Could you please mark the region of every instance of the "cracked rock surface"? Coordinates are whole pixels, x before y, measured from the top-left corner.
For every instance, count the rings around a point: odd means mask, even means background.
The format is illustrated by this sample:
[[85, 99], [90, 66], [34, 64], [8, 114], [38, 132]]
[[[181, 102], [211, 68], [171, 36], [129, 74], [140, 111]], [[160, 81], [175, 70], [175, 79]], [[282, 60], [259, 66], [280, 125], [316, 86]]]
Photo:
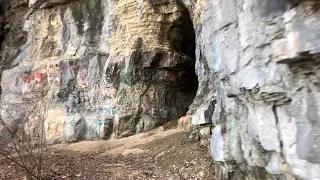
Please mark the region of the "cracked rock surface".
[[118, 138], [129, 136], [158, 127], [171, 120], [180, 119], [194, 125], [190, 136], [200, 138], [202, 143], [210, 147], [212, 158], [218, 163], [221, 177], [261, 179], [320, 179], [320, 17], [319, 2], [315, 0], [196, 0], [167, 1], [145, 0], [28, 0], [2, 0], [1, 13], [7, 16], [7, 21], [1, 21], [1, 59], [6, 61], [6, 66], [2, 68], [1, 85], [1, 105], [12, 112], [15, 121], [11, 120], [5, 112], [1, 112], [1, 118], [10, 123], [12, 127], [18, 126], [26, 113], [34, 96], [42, 96], [50, 105], [46, 127], [47, 138], [53, 143], [86, 140]]

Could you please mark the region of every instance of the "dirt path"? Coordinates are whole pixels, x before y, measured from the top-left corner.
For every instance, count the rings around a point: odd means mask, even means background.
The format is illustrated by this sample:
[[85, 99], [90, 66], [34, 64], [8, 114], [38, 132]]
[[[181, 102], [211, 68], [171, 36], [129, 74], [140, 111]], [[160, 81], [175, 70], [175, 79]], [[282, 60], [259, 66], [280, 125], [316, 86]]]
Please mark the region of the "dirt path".
[[[53, 179], [84, 179], [88, 180], [109, 179], [117, 179], [115, 180], [127, 179], [213, 179], [213, 169], [211, 165], [211, 159], [206, 148], [200, 147], [196, 142], [190, 142], [185, 139], [185, 134], [175, 129], [166, 131], [155, 130], [126, 138], [117, 140], [103, 141], [87, 141], [66, 145], [57, 145], [53, 146], [53, 151], [48, 158], [48, 169], [49, 171], [48, 178]], [[3, 160], [0, 164], [0, 179], [24, 179], [22, 171], [12, 163]]]

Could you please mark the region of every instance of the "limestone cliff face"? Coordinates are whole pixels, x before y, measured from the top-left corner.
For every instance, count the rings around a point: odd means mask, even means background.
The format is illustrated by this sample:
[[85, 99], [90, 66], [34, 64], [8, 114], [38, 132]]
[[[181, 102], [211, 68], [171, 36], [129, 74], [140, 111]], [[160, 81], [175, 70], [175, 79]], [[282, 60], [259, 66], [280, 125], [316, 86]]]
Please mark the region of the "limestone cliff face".
[[1, 78], [1, 106], [13, 113], [9, 116], [3, 109], [0, 117], [14, 126], [18, 126], [32, 106], [32, 101], [37, 97], [43, 98], [50, 107], [45, 125], [48, 140], [57, 142], [66, 141], [70, 142], [86, 139], [98, 139], [119, 138], [132, 135], [162, 125], [168, 121], [187, 115], [184, 119], [190, 120], [194, 126], [193, 130], [205, 143], [207, 137], [211, 136], [210, 144], [211, 154], [214, 160], [221, 163], [221, 176], [239, 178], [265, 179], [270, 178], [290, 179], [294, 178], [309, 179], [320, 179], [320, 142], [319, 85], [320, 19], [319, 2], [308, 0], [303, 1], [271, 0], [262, 1], [254, 0], [183, 0], [179, 1], [169, 0], [36, 0], [23, 1], [2, 1], [1, 13], [6, 15], [8, 19], [1, 27], [3, 32], [1, 55], [2, 61], [6, 61]]
[[[204, 108], [196, 111], [202, 116], [193, 115], [192, 124], [200, 124], [207, 123], [212, 124], [212, 135], [210, 144], [211, 154], [215, 161], [223, 162], [222, 172], [228, 171], [243, 179], [239, 169], [250, 174], [253, 179], [261, 179], [272, 178], [267, 174], [280, 175], [276, 178], [287, 179], [297, 178], [306, 179], [320, 179], [320, 161], [319, 110], [319, 42], [320, 14], [318, 1], [303, 1], [269, 0], [265, 1], [247, 0], [236, 1], [230, 0], [207, 0], [199, 18], [200, 24], [197, 28], [197, 71], [201, 72], [201, 67], [207, 67], [208, 74], [197, 73], [199, 78], [212, 85], [210, 89], [214, 92], [214, 109], [208, 105]], [[205, 95], [201, 91], [205, 87], [200, 83], [198, 93]], [[192, 3], [189, 7], [193, 9], [197, 4]]]
[[[3, 72], [2, 77], [2, 104], [14, 111], [28, 110], [23, 106], [37, 94], [42, 93], [47, 102], [51, 105], [46, 123], [48, 139], [61, 141], [65, 140], [70, 142], [85, 139], [110, 138], [111, 135], [116, 138], [132, 135], [162, 125], [168, 121], [179, 118], [185, 114], [195, 95], [197, 87], [197, 79], [194, 72], [195, 56], [193, 51], [195, 46], [191, 20], [186, 9], [176, 2], [154, 3], [133, 0], [125, 1], [97, 1], [79, 0], [81, 1], [37, 2], [31, 2], [19, 5], [32, 7], [25, 15], [22, 29], [26, 34], [26, 41], [24, 45], [16, 47], [17, 55], [12, 61], [12, 68]], [[191, 29], [191, 34], [184, 34], [184, 28]], [[20, 119], [24, 116], [22, 111], [15, 119]], [[3, 118], [10, 118], [3, 112]], [[17, 8], [10, 11], [16, 12]], [[2, 45], [6, 47], [6, 41]]]

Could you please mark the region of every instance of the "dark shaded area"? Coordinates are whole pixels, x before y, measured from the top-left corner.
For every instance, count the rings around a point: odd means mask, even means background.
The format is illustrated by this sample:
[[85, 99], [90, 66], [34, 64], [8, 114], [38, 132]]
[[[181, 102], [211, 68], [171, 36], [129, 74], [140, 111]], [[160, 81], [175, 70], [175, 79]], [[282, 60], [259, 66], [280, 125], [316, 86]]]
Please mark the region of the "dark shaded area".
[[7, 5], [6, 1], [1, 1], [0, 4], [0, 47], [2, 43], [3, 42], [5, 37], [4, 34], [5, 30], [4, 28], [7, 23], [8, 23], [7, 20], [6, 16], [5, 15], [7, 7]]
[[291, 3], [292, 7], [290, 8], [297, 6], [301, 3], [308, 2], [312, 2], [314, 3], [312, 7], [312, 10], [315, 11], [319, 10], [320, 8], [320, 1], [318, 0], [287, 0]]
[[171, 28], [168, 33], [168, 38], [170, 42], [172, 49], [180, 54], [187, 57], [187, 62], [177, 66], [176, 70], [178, 70], [180, 74], [180, 79], [178, 83], [178, 87], [181, 88], [181, 91], [194, 94], [195, 97], [198, 86], [198, 79], [195, 73], [195, 50], [196, 46], [195, 37], [196, 37], [194, 27], [193, 29], [193, 24], [190, 18], [190, 15], [188, 11], [185, 7], [181, 5], [182, 13], [179, 19], [175, 22]]
[[106, 118], [104, 121], [104, 131], [105, 133], [102, 139], [107, 140], [111, 138], [113, 130], [114, 125], [113, 120], [112, 118]]
[[75, 123], [75, 134], [76, 140], [80, 141], [84, 139], [85, 139], [85, 135], [87, 132], [88, 131], [86, 122], [82, 117], [80, 120]]
[[[195, 41], [195, 33], [189, 12], [184, 6], [179, 5], [180, 16], [172, 23], [170, 28], [164, 28], [162, 34], [163, 41], [169, 40], [171, 46], [169, 50], [157, 49], [150, 51], [146, 51], [146, 46], [143, 37], [135, 39], [134, 50], [126, 60], [109, 66], [105, 72], [107, 85], [117, 89], [117, 114], [124, 115], [118, 118], [118, 123], [113, 131], [117, 133], [114, 135], [118, 138], [130, 136], [134, 134], [152, 129], [165, 124], [169, 121], [178, 119], [186, 114], [196, 95], [198, 87], [198, 79], [195, 70], [195, 49], [196, 45]], [[155, 2], [156, 8], [161, 6]], [[157, 9], [161, 14], [161, 8]]]
[[[193, 97], [189, 97], [193, 100], [197, 91], [198, 87], [198, 80], [197, 76], [195, 72], [195, 65], [196, 61], [195, 58], [196, 38], [195, 31], [193, 27], [193, 24], [190, 18], [190, 15], [188, 11], [185, 7], [181, 6], [183, 10], [181, 16], [178, 21], [174, 23], [171, 29], [176, 32], [179, 38], [169, 37], [170, 41], [171, 39], [172, 48], [183, 55], [187, 56], [188, 60], [180, 67], [176, 67], [179, 71], [181, 67], [180, 77], [180, 81], [178, 83], [178, 87], [180, 87], [183, 92], [191, 93]], [[191, 104], [192, 100], [190, 103]]]
[[97, 0], [93, 1], [87, 1], [84, 3], [80, 1], [81, 2], [76, 2], [73, 6], [72, 10], [72, 14], [76, 22], [77, 28], [77, 33], [82, 36], [85, 32], [84, 31], [84, 25], [85, 21], [89, 22], [89, 27], [86, 33], [89, 37], [89, 43], [94, 43], [95, 37], [100, 35], [101, 34], [102, 24], [104, 17], [102, 12], [104, 11], [104, 7], [101, 0]]
[[195, 32], [193, 26], [193, 24], [190, 18], [190, 15], [187, 9], [183, 7], [181, 7], [183, 10], [181, 15], [179, 19], [173, 23], [173, 25], [169, 31], [168, 34], [168, 38], [170, 42], [171, 46], [172, 49], [187, 56], [192, 59], [195, 60]]
[[170, 3], [170, 1], [168, 0], [148, 0], [146, 1], [150, 4], [153, 9], [157, 9], [157, 6], [162, 5], [166, 5]]
[[297, 140], [296, 147], [297, 153], [299, 158], [315, 163], [320, 163], [320, 149], [318, 148], [320, 144], [320, 137], [319, 132], [320, 128], [319, 105], [319, 97], [320, 83], [319, 81], [320, 77], [319, 73], [320, 65], [320, 54], [314, 54], [302, 53], [300, 57], [287, 62], [289, 66], [288, 66], [292, 72], [294, 81], [293, 80], [296, 90], [292, 99], [292, 117], [299, 120], [296, 122], [297, 126]]
[[254, 11], [254, 14], [258, 16], [260, 14], [264, 17], [272, 18], [283, 14], [284, 12], [288, 10], [289, 6], [289, 4], [288, 0], [261, 0], [261, 1], [257, 7], [255, 7], [256, 11]]
[[3, 70], [12, 68], [18, 64], [11, 64], [14, 59], [18, 56], [22, 55], [23, 51], [19, 48], [26, 43], [27, 39], [27, 32], [23, 30], [24, 20], [24, 16], [29, 9], [27, 3], [23, 1], [17, 5], [13, 6], [12, 4], [16, 1], [2, 0], [0, 3], [1, 8], [0, 17], [0, 27], [1, 31], [0, 33], [1, 39], [0, 43], [2, 47], [5, 43], [5, 48], [1, 48], [1, 62]]

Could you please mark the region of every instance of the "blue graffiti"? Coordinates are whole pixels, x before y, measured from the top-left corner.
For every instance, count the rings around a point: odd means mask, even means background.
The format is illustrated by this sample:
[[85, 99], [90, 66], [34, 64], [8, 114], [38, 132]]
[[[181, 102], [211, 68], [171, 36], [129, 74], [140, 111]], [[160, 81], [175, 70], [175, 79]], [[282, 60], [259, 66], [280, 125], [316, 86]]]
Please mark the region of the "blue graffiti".
[[24, 53], [23, 52], [21, 49], [18, 54], [18, 56], [20, 56]]
[[97, 108], [93, 108], [92, 111], [92, 113], [97, 114], [104, 114], [110, 116], [112, 116], [116, 114], [118, 107], [114, 106], [106, 105], [108, 106], [102, 107], [102, 106]]
[[214, 53], [213, 67], [215, 72], [219, 72], [220, 70], [220, 66], [221, 62], [219, 57], [218, 56], [217, 50], [215, 46], [213, 46], [212, 49], [213, 55]]

